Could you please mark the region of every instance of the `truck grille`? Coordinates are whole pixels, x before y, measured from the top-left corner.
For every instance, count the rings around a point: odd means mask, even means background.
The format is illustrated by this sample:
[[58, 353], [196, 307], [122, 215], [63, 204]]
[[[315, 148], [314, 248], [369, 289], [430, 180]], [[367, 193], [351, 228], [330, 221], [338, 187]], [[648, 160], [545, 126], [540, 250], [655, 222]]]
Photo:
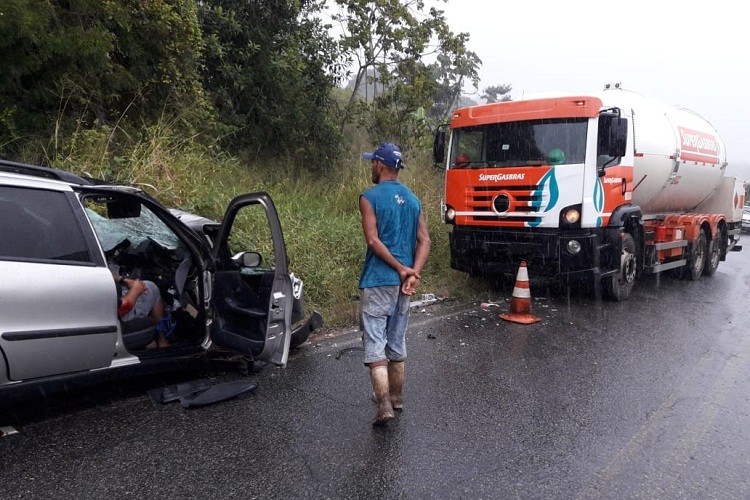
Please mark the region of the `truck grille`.
[[[539, 217], [533, 214], [539, 213], [542, 202], [542, 196], [538, 186], [529, 185], [521, 186], [478, 186], [466, 188], [466, 204], [468, 211], [475, 213], [468, 218], [470, 222], [495, 221], [532, 222], [538, 221]], [[497, 214], [495, 210], [509, 213], [502, 216]]]

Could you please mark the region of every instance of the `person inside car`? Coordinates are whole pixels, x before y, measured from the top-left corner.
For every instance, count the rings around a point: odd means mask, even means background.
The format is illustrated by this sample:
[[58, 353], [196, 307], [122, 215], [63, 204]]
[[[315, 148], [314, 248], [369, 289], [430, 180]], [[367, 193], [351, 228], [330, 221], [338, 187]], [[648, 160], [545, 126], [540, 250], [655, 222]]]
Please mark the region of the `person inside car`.
[[122, 322], [127, 322], [135, 319], [148, 317], [157, 327], [156, 338], [145, 346], [146, 349], [169, 347], [170, 343], [167, 338], [174, 326], [169, 314], [165, 314], [165, 307], [156, 284], [150, 281], [123, 277], [117, 273], [113, 273], [113, 277], [118, 286], [119, 291], [118, 310], [118, 316]]

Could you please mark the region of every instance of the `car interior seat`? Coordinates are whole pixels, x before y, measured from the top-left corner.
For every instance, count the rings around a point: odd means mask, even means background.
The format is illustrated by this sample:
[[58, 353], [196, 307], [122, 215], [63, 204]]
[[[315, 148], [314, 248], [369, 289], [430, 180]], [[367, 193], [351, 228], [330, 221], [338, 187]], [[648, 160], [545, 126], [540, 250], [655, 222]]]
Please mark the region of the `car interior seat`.
[[125, 346], [128, 350], [140, 350], [156, 338], [157, 332], [156, 326], [148, 316], [125, 321], [120, 320], [123, 342]]

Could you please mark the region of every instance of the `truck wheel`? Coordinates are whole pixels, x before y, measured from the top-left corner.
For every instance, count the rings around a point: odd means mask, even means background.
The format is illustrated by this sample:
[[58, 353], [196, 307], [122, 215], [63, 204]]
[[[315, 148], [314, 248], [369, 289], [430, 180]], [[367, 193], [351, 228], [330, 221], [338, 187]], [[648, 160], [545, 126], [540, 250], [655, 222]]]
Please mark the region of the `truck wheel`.
[[715, 241], [710, 243], [710, 249], [707, 261], [703, 273], [708, 276], [712, 276], [716, 271], [720, 262], [722, 255], [724, 255], [727, 242], [726, 230], [723, 226], [719, 228], [719, 233]]
[[606, 298], [615, 301], [623, 301], [628, 299], [632, 291], [636, 276], [637, 267], [635, 242], [631, 234], [625, 233], [622, 237], [622, 247], [620, 267], [620, 272], [610, 277], [606, 278], [603, 282], [603, 293]]
[[694, 281], [699, 279], [703, 273], [707, 258], [707, 245], [708, 241], [704, 230], [701, 230], [698, 237], [694, 243], [688, 245], [688, 255], [686, 267], [684, 268], [683, 277], [689, 280]]

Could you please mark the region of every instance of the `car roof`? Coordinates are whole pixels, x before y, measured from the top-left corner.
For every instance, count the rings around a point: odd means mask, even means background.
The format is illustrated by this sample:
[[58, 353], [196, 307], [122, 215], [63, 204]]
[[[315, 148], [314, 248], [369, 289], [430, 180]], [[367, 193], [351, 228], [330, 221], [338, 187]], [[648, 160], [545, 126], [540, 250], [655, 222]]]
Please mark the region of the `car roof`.
[[95, 183], [93, 179], [87, 179], [69, 172], [57, 169], [9, 161], [0, 159], [0, 172], [4, 172], [35, 177], [40, 178], [65, 182], [70, 184], [83, 185], [92, 185]]
[[0, 170], [0, 185], [7, 185], [26, 188], [41, 189], [60, 191], [72, 191], [73, 187], [69, 183], [50, 179], [35, 177], [21, 174], [7, 173]]
[[52, 168], [14, 162], [0, 159], [0, 180], [5, 184], [12, 184], [25, 187], [59, 190], [67, 191], [76, 188], [90, 188], [123, 191], [131, 193], [144, 193], [141, 189], [135, 186], [108, 183], [102, 180], [79, 176], [70, 172]]

